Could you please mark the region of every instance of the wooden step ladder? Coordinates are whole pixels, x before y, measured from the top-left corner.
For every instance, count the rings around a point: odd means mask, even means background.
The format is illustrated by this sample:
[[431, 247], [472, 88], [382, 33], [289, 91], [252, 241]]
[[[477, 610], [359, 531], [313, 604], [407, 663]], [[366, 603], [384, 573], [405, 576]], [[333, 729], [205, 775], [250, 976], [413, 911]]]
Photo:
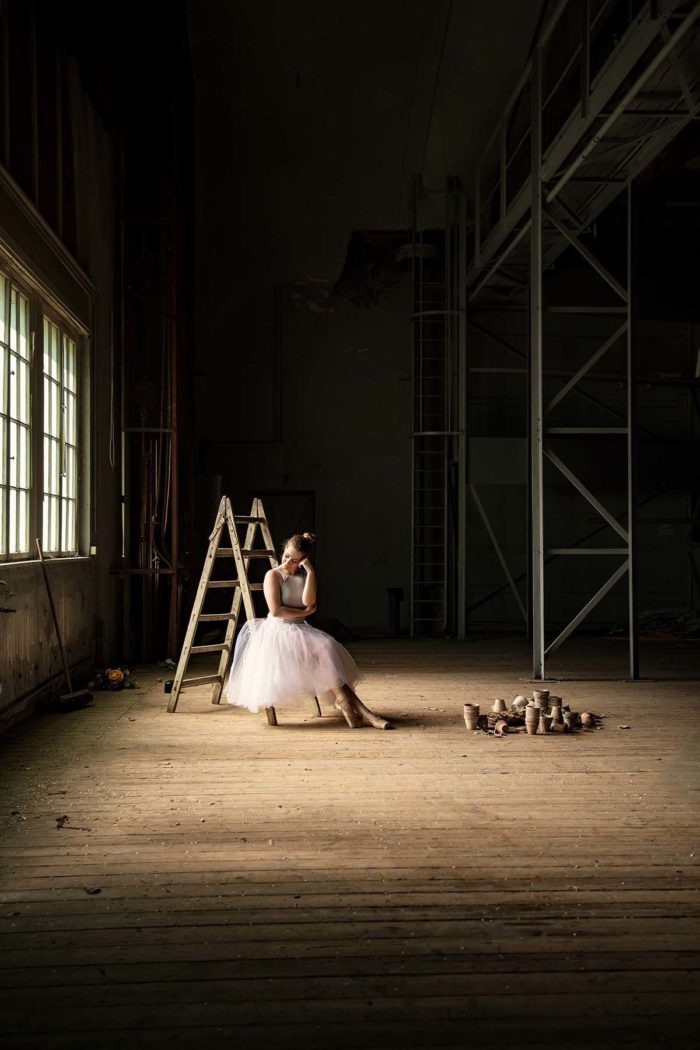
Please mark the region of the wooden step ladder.
[[[279, 565], [262, 501], [258, 498], [253, 499], [250, 514], [245, 516], [234, 516], [229, 497], [222, 496], [212, 532], [209, 537], [209, 545], [178, 663], [167, 709], [170, 713], [176, 710], [181, 691], [213, 684], [211, 702], [218, 705], [230, 662], [233, 644], [242, 606], [248, 619], [254, 619], [256, 614], [251, 592], [263, 590], [263, 583], [251, 583], [248, 579], [248, 567], [252, 559], [267, 558], [271, 567]], [[217, 674], [185, 678], [191, 655], [220, 652]], [[218, 644], [195, 645], [194, 640], [198, 625], [204, 622], [227, 622], [224, 640]], [[206, 613], [202, 612], [208, 591], [215, 589], [233, 589], [231, 608], [228, 612]], [[235, 560], [236, 578], [223, 580], [211, 579], [217, 558], [226, 558]], [[274, 707], [265, 708], [269, 725], [278, 725]], [[244, 543], [240, 543], [236, 525], [247, 525]], [[255, 534], [259, 526], [264, 547], [254, 548]], [[221, 547], [221, 541], [227, 529], [230, 547]], [[321, 716], [318, 700], [313, 699], [314, 715]]]

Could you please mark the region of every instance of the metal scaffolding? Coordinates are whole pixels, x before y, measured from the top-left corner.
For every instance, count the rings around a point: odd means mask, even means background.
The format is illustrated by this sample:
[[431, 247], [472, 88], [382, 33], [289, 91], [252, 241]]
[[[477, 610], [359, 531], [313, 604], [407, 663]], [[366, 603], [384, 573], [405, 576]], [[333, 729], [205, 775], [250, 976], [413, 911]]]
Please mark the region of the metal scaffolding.
[[[635, 611], [634, 536], [635, 398], [632, 279], [633, 180], [698, 113], [700, 80], [698, 56], [700, 4], [674, 1], [620, 3], [611, 0], [560, 0], [541, 32], [532, 55], [477, 165], [474, 187], [474, 228], [466, 279], [469, 322], [478, 328], [474, 311], [529, 311], [530, 605], [534, 678], [545, 678], [545, 658], [562, 644], [614, 586], [626, 577], [629, 626], [629, 676], [639, 675]], [[546, 562], [582, 555], [599, 567], [613, 559], [614, 569], [550, 643], [545, 643], [547, 592]], [[552, 477], [564, 477], [615, 535], [614, 545], [593, 548], [577, 541], [570, 546], [546, 547], [545, 505]], [[619, 447], [608, 454], [624, 462], [626, 485], [624, 509], [611, 512], [566, 460], [573, 443], [605, 441]], [[598, 345], [579, 368], [568, 373], [548, 371], [549, 315], [586, 315], [603, 324]], [[550, 307], [543, 301], [543, 273], [565, 249], [574, 249], [598, 277], [601, 293], [594, 302]], [[596, 219], [620, 197], [625, 206], [623, 265], [616, 269], [603, 260], [588, 235]], [[626, 383], [624, 405], [603, 402], [580, 387], [581, 381], [601, 359], [624, 351]], [[565, 416], [571, 393], [578, 393], [607, 414], [600, 426], [575, 426]], [[508, 350], [520, 351], [499, 339]]]

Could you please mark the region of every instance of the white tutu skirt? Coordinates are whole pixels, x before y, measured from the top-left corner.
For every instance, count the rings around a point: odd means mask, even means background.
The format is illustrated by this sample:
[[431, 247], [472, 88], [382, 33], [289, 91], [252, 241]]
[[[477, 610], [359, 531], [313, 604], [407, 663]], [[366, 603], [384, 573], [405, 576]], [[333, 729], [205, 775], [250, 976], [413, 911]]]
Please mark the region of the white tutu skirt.
[[222, 693], [223, 698], [230, 704], [256, 712], [268, 707], [284, 708], [336, 691], [345, 683], [352, 687], [360, 678], [358, 668], [348, 651], [328, 634], [302, 621], [291, 621], [270, 616], [245, 621], [237, 640], [231, 669]]

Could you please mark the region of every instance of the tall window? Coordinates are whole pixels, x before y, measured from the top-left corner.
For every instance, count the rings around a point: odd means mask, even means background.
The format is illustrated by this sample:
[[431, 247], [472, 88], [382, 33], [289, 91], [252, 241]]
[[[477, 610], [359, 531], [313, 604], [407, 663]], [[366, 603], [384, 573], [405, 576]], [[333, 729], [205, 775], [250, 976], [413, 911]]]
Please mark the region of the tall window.
[[[77, 556], [80, 552], [80, 517], [85, 495], [80, 491], [81, 415], [83, 411], [81, 373], [83, 362], [79, 338], [64, 321], [57, 307], [48, 305], [40, 291], [15, 279], [13, 267], [2, 265], [0, 272], [0, 563], [36, 557], [35, 536], [41, 537], [44, 550], [55, 556]], [[44, 317], [36, 333], [34, 320]]]
[[28, 555], [30, 544], [31, 414], [31, 361], [29, 300], [7, 275], [0, 273], [0, 558]]
[[43, 486], [42, 531], [44, 549], [50, 552], [68, 555], [77, 553], [78, 457], [77, 400], [77, 343], [53, 321], [44, 316], [43, 329]]

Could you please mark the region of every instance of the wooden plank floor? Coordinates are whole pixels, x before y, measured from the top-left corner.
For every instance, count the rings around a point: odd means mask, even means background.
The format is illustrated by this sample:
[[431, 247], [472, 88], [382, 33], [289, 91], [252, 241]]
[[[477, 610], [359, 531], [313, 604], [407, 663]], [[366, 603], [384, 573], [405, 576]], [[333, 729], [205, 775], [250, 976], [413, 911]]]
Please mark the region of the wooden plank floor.
[[688, 677], [697, 664], [698, 646], [658, 646], [646, 666], [687, 680], [633, 682], [594, 680], [622, 662], [619, 644], [586, 642], [590, 681], [563, 682], [558, 690], [576, 707], [605, 713], [605, 730], [575, 736], [495, 739], [465, 732], [461, 704], [531, 689], [526, 646], [492, 638], [473, 642], [361, 642], [352, 648], [366, 677], [361, 691], [372, 707], [397, 719], [396, 731], [348, 730], [335, 714], [281, 713], [277, 729], [252, 715], [185, 693], [177, 713], [168, 715], [156, 671], [144, 672], [139, 691], [97, 695], [95, 707], [71, 714], [36, 716], [2, 737], [0, 886], [2, 1046], [15, 1047], [244, 1047], [315, 1048], [690, 1046], [698, 1034], [700, 938], [698, 807], [700, 743], [700, 687]]

